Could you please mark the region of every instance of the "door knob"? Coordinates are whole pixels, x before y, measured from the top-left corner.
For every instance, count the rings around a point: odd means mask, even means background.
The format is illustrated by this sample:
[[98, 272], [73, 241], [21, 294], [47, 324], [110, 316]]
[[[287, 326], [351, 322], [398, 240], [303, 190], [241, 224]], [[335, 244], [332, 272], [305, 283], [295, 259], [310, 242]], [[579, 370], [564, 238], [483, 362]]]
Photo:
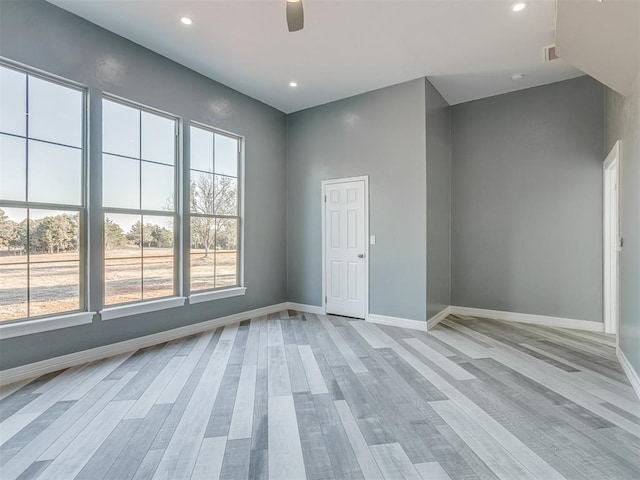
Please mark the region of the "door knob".
[[358, 254], [358, 258], [363, 258], [366, 256], [363, 254]]

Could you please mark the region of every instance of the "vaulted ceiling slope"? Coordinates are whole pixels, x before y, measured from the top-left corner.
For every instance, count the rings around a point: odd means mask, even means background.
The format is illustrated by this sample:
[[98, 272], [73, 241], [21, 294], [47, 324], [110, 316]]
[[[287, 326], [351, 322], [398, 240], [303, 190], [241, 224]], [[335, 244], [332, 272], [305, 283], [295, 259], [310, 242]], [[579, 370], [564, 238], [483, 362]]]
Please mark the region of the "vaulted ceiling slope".
[[[453, 104], [575, 77], [584, 74], [561, 60], [544, 64], [542, 48], [555, 40], [555, 0], [528, 0], [527, 8], [519, 12], [511, 11], [515, 0], [397, 0], [375, 1], [349, 0], [336, 1], [304, 0], [305, 23], [303, 31], [288, 33], [285, 17], [285, 0], [136, 0], [50, 0], [48, 1], [239, 91], [288, 113], [427, 75], [449, 103]], [[188, 27], [179, 21], [184, 15], [194, 22]], [[525, 73], [523, 80], [512, 81], [514, 73]], [[289, 87], [291, 81], [297, 82], [299, 87]]]
[[592, 1], [558, 0], [558, 31], [557, 48], [560, 55], [609, 87], [625, 96], [630, 93], [633, 83], [640, 73], [640, 0], [618, 0]]

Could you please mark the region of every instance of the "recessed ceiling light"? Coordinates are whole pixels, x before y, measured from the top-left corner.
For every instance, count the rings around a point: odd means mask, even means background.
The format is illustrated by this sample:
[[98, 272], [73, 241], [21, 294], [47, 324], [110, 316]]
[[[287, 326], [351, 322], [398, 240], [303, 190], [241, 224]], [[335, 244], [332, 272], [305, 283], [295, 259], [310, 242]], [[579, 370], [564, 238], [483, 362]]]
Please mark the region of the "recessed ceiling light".
[[526, 6], [526, 3], [517, 3], [513, 5], [512, 9], [514, 12], [518, 12], [523, 10]]
[[511, 76], [512, 80], [516, 81], [521, 80], [526, 76], [522, 73], [517, 73]]
[[292, 87], [297, 87], [298, 85], [298, 83], [294, 81], [293, 81], [289, 83], [289, 86]]
[[182, 24], [187, 25], [191, 25], [193, 22], [191, 18], [184, 16], [180, 18], [180, 20]]

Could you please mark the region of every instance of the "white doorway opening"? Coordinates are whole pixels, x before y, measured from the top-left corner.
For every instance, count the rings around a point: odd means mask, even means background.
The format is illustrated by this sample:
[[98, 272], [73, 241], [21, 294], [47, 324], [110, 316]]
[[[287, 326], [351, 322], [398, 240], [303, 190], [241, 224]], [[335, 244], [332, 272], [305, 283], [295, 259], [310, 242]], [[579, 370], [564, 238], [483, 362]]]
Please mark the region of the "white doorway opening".
[[605, 333], [617, 334], [618, 329], [619, 307], [619, 258], [622, 245], [620, 236], [619, 219], [619, 186], [620, 150], [618, 141], [605, 160], [603, 165], [604, 173], [604, 239], [604, 321]]
[[343, 316], [366, 319], [368, 315], [369, 275], [369, 208], [368, 177], [364, 176], [322, 181], [322, 274], [323, 296], [325, 312]]

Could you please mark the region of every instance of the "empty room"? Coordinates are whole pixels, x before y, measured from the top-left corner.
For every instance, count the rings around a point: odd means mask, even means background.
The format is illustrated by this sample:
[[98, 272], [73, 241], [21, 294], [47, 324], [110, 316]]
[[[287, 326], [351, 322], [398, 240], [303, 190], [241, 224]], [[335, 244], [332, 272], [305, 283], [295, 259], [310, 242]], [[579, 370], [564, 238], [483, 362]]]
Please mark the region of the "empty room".
[[0, 478], [54, 480], [305, 480], [636, 480], [640, 478], [640, 0], [0, 0]]

